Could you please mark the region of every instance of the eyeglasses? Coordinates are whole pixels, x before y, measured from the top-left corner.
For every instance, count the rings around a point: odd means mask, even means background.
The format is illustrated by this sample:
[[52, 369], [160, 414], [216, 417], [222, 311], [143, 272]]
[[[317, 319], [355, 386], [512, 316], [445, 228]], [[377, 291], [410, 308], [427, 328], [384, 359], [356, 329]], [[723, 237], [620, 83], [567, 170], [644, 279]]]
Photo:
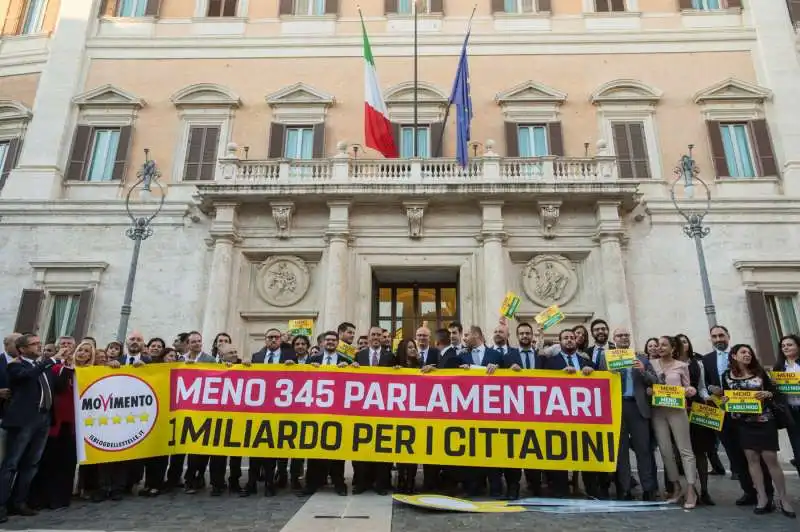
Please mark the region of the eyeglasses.
[[278, 335], [271, 335], [266, 337], [268, 339], [279, 339], [282, 338]]

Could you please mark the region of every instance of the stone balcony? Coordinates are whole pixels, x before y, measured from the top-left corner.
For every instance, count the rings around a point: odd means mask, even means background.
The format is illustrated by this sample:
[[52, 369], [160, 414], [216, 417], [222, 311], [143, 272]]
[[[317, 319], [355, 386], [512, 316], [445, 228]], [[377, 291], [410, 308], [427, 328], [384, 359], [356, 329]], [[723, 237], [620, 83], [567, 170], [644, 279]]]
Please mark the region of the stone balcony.
[[591, 157], [558, 157], [510, 158], [498, 156], [492, 149], [492, 142], [482, 156], [471, 158], [466, 167], [461, 167], [455, 159], [447, 158], [424, 159], [375, 159], [357, 158], [348, 153], [345, 145], [340, 143], [337, 154], [332, 158], [309, 160], [292, 160], [284, 159], [250, 160], [237, 157], [237, 147], [230, 144], [226, 157], [219, 159], [220, 170], [214, 183], [198, 183], [197, 188], [203, 204], [231, 200], [246, 202], [289, 196], [298, 197], [320, 196], [324, 200], [340, 197], [354, 198], [379, 194], [383, 197], [435, 196], [444, 194], [481, 199], [495, 199], [519, 198], [519, 194], [536, 194], [538, 200], [546, 196], [553, 199], [593, 201], [599, 199], [619, 199], [630, 206], [637, 201], [638, 186], [636, 182], [619, 179], [616, 158], [605, 154], [605, 142], [598, 143], [598, 155]]

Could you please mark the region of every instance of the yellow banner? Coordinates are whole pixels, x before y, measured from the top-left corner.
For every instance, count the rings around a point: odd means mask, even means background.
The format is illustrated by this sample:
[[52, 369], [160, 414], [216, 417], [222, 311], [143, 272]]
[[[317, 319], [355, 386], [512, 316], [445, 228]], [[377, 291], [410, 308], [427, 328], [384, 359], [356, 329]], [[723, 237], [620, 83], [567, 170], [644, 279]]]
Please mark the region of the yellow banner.
[[77, 371], [76, 406], [80, 462], [87, 464], [135, 459], [181, 453], [255, 457], [293, 457], [487, 467], [515, 467], [552, 470], [615, 471], [620, 423], [621, 393], [619, 375], [597, 371], [590, 376], [570, 375], [554, 371], [516, 372], [501, 370], [492, 376], [459, 370], [441, 370], [426, 375], [412, 369], [256, 365], [252, 367], [236, 366], [226, 369], [214, 364], [187, 365], [178, 363], [114, 369], [102, 367], [81, 368]]
[[660, 385], [653, 385], [652, 388], [653, 393], [652, 398], [652, 405], [671, 408], [686, 408], [685, 388], [680, 386]]
[[723, 395], [729, 399], [724, 404], [726, 412], [733, 413], [741, 413], [758, 414], [762, 413], [762, 402], [755, 398], [756, 391], [734, 390], [725, 390]]
[[696, 402], [694, 402], [691, 407], [689, 418], [690, 423], [712, 429], [716, 431], [721, 431], [725, 416], [725, 412], [717, 407]]
[[800, 373], [792, 372], [773, 372], [770, 374], [773, 381], [776, 385], [779, 391], [788, 395], [796, 395], [800, 394]]
[[606, 353], [606, 359], [608, 370], [616, 370], [632, 368], [636, 359], [636, 355], [634, 349], [609, 349]]

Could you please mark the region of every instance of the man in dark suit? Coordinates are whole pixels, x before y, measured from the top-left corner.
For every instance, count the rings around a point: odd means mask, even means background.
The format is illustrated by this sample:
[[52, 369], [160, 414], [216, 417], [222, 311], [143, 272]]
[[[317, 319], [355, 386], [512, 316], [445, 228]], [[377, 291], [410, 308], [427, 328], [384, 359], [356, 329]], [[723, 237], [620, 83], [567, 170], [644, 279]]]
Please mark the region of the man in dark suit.
[[590, 325], [590, 333], [596, 344], [586, 349], [586, 354], [591, 358], [594, 368], [598, 370], [607, 370], [607, 366], [605, 352], [609, 349], [615, 349], [615, 344], [609, 341], [609, 336], [610, 332], [608, 324], [605, 320], [599, 318], [592, 321]]
[[[337, 494], [341, 496], [347, 496], [348, 492], [344, 478], [345, 460], [319, 459], [307, 459], [306, 484], [300, 495], [312, 495], [325, 484], [326, 478], [330, 476]], [[350, 362], [347, 358], [339, 356], [336, 350], [339, 342], [339, 337], [337, 331], [328, 331], [323, 334], [323, 352], [309, 357], [307, 363], [315, 367], [328, 366], [343, 368], [349, 366]]]
[[[391, 463], [353, 461], [354, 476], [353, 481], [353, 494], [358, 495], [372, 488], [378, 495], [386, 495], [391, 485]], [[372, 327], [369, 331], [369, 346], [357, 353], [354, 367], [393, 367], [395, 363], [395, 356], [383, 346], [383, 330], [379, 327]]]
[[0, 522], [7, 521], [7, 508], [20, 515], [29, 516], [37, 514], [26, 503], [32, 481], [37, 472], [39, 463], [46, 444], [52, 418], [53, 397], [66, 386], [67, 372], [63, 372], [61, 377], [55, 378], [50, 370], [56, 361], [47, 357], [39, 362], [41, 343], [39, 337], [33, 334], [23, 334], [15, 341], [19, 356], [6, 366], [11, 394], [8, 408], [2, 422], [3, 427], [7, 432], [6, 454], [0, 467]]
[[[559, 351], [551, 356], [541, 358], [542, 369], [562, 371], [573, 374], [580, 372], [587, 376], [594, 370], [591, 360], [579, 354], [577, 350], [576, 334], [570, 329], [560, 331], [559, 338]], [[554, 497], [562, 498], [569, 496], [569, 476], [567, 471], [551, 471], [547, 473]]]
[[[265, 484], [264, 495], [270, 497], [276, 494], [276, 486], [279, 482], [284, 488], [287, 484], [286, 471], [288, 460], [283, 463], [283, 474], [277, 476], [278, 462], [277, 458], [269, 458], [251, 457], [249, 461], [248, 481], [245, 488], [239, 492], [244, 497], [257, 493], [257, 485], [260, 471], [263, 471]], [[265, 334], [265, 347], [252, 354], [251, 364], [292, 364], [297, 363], [297, 357], [290, 344], [282, 343], [282, 332], [275, 328], [269, 328]]]
[[[642, 501], [654, 501], [658, 491], [656, 472], [653, 467], [650, 427], [651, 409], [647, 389], [660, 381], [646, 355], [638, 354], [634, 368], [617, 371], [621, 375], [622, 409], [622, 419], [617, 470], [618, 500], [633, 500], [631, 493], [631, 475], [630, 452], [632, 448], [636, 456], [639, 478], [643, 493]], [[628, 349], [631, 344], [631, 335], [629, 330], [622, 328], [616, 328], [613, 333], [614, 343], [621, 349]]]
[[431, 339], [431, 332], [429, 328], [425, 326], [423, 326], [417, 329], [415, 336], [422, 366], [438, 366], [441, 353], [437, 347], [433, 347], [430, 345]]
[[[465, 337], [466, 348], [461, 355], [461, 368], [468, 369], [475, 366], [486, 366], [486, 375], [492, 375], [496, 369], [503, 367], [503, 357], [500, 352], [486, 346], [482, 330], [477, 326], [471, 326]], [[469, 496], [480, 496], [484, 494], [488, 478], [489, 490], [489, 496], [498, 498], [502, 496], [502, 468], [465, 467], [462, 472]]]
[[[739, 443], [736, 433], [736, 425], [730, 419], [730, 415], [726, 414], [720, 434], [720, 440], [730, 461], [732, 475], [737, 475], [741, 487], [744, 493], [735, 503], [739, 506], [757, 505], [757, 494], [749, 471], [745, 454]], [[718, 324], [710, 329], [711, 341], [715, 350], [703, 356], [704, 371], [707, 388], [710, 395], [722, 396], [721, 376], [728, 370], [730, 345], [730, 336], [727, 328]], [[762, 467], [765, 489], [771, 506], [774, 494], [774, 488], [771, 476], [762, 459]]]

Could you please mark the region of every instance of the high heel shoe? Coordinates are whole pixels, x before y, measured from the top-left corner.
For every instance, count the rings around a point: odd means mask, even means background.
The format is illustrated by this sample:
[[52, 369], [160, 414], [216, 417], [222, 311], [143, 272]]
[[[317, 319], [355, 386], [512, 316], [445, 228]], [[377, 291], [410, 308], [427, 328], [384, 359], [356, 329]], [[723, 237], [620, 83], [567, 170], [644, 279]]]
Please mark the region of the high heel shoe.
[[[688, 486], [685, 497], [686, 501], [683, 506], [683, 509], [687, 510], [691, 510], [696, 508], [698, 502], [699, 496], [695, 487], [693, 486]], [[688, 502], [689, 494], [694, 494], [694, 502]]]
[[783, 506], [782, 502], [778, 503], [776, 501], [776, 505], [783, 515], [789, 518], [795, 519], [797, 514], [793, 511], [784, 509]]
[[759, 515], [764, 515], [772, 512], [773, 510], [773, 505], [768, 503], [767, 505], [761, 507], [757, 506], [754, 509], [754, 514]]

